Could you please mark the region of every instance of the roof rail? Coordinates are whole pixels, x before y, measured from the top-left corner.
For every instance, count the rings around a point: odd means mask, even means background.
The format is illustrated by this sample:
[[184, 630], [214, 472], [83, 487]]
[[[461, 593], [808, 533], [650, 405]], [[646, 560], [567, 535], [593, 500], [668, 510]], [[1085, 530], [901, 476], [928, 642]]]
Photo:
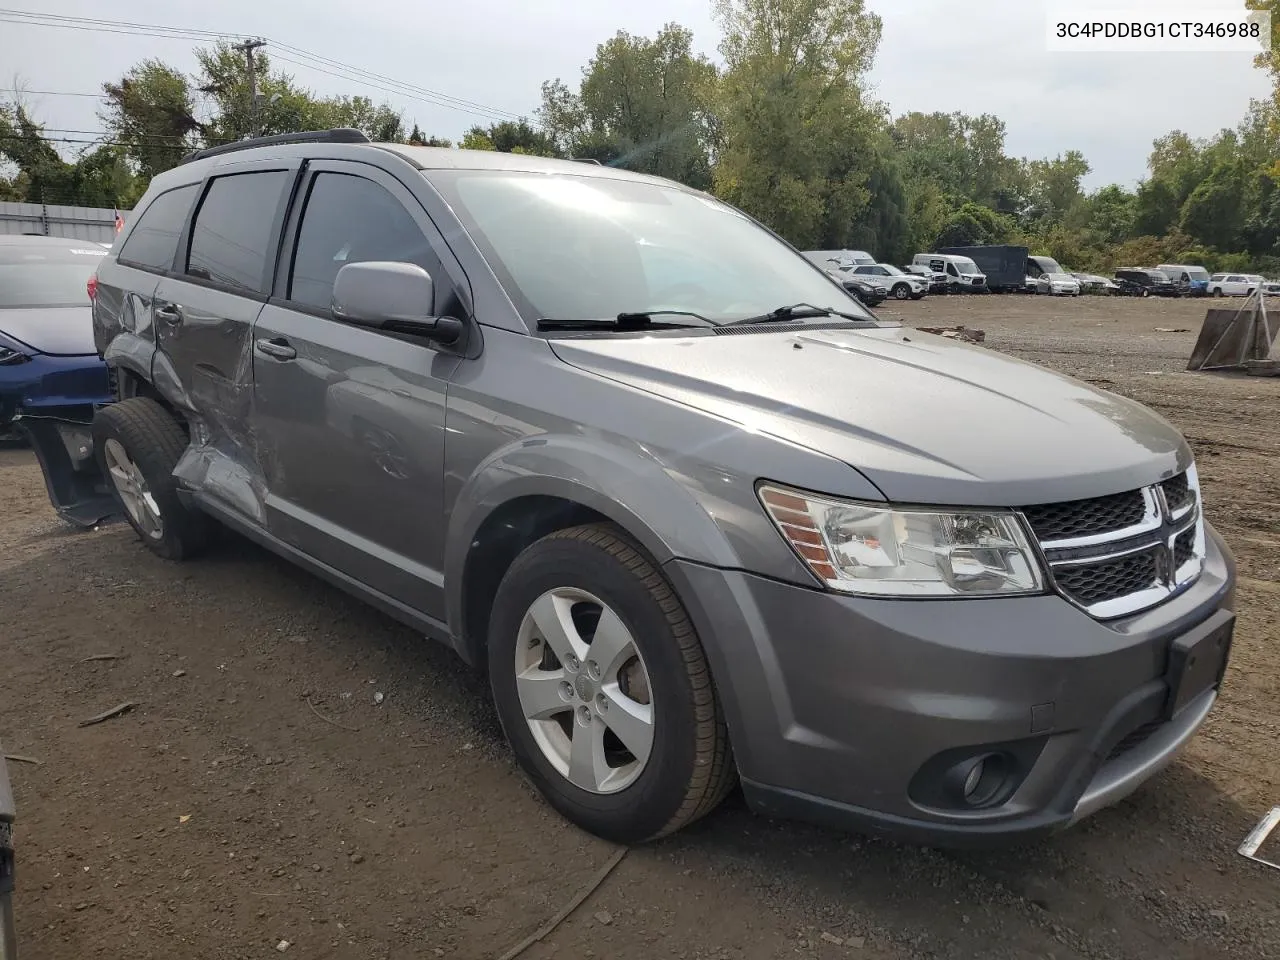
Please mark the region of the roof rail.
[[570, 158], [578, 162], [589, 163], [604, 166], [598, 159], [592, 158]]
[[263, 146], [299, 143], [371, 143], [370, 139], [361, 131], [353, 128], [338, 128], [328, 130], [299, 132], [265, 136], [236, 141], [192, 152], [183, 157], [182, 164], [197, 160]]

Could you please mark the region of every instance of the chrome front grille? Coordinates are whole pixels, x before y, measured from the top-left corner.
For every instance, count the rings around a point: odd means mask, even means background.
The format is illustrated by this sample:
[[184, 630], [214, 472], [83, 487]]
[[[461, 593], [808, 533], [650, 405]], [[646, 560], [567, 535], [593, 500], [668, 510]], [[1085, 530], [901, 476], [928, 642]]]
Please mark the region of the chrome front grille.
[[1161, 483], [1125, 493], [1096, 498], [1022, 508], [1023, 517], [1038, 540], [1056, 589], [1066, 598], [1100, 620], [1128, 615], [1158, 604], [1190, 585], [1201, 573], [1205, 552], [1205, 536], [1196, 469], [1193, 464], [1186, 472]]

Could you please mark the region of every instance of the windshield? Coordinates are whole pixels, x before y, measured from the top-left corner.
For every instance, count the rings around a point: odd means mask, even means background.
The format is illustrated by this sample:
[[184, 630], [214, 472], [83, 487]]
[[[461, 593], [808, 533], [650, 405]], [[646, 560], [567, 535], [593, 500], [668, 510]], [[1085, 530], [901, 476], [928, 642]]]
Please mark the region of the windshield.
[[1071, 281], [1075, 279], [1073, 276], [1065, 273], [1052, 273], [1047, 275], [1051, 281]]
[[1197, 268], [1193, 267], [1186, 270], [1186, 271], [1192, 281], [1206, 281], [1210, 278], [1208, 272], [1203, 268]]
[[901, 270], [894, 266], [886, 264], [881, 264], [880, 267], [890, 276], [904, 276], [908, 275]]
[[690, 311], [720, 324], [757, 315], [800, 301], [875, 319], [825, 273], [737, 211], [705, 195], [652, 183], [591, 176], [500, 171], [434, 170], [428, 177], [447, 199], [520, 310], [530, 322], [540, 319], [572, 321], [611, 319], [624, 312]]
[[962, 257], [956, 257], [953, 261], [959, 272], [963, 274], [980, 274], [981, 272], [974, 261], [970, 259]]
[[89, 306], [86, 283], [107, 251], [87, 251], [78, 257], [64, 250], [48, 252], [26, 248], [16, 250], [10, 249], [0, 252], [0, 308], [71, 306]]

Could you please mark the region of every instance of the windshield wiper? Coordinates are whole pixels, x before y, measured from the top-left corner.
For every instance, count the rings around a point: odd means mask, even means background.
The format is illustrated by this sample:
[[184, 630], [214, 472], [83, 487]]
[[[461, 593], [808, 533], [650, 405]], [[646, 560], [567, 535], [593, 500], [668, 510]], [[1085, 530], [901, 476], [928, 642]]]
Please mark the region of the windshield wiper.
[[828, 307], [818, 307], [805, 303], [798, 303], [777, 308], [765, 314], [745, 318], [727, 323], [726, 326], [746, 325], [762, 323], [781, 322], [827, 316], [835, 316], [858, 322], [875, 323], [875, 319]]
[[[716, 325], [710, 319], [691, 311], [669, 310], [655, 310], [639, 312], [623, 312], [612, 318], [561, 319], [543, 318], [538, 320], [538, 328], [542, 330], [567, 329], [637, 329], [655, 324], [664, 328], [690, 328]], [[685, 317], [700, 321], [696, 323], [663, 320], [664, 317]]]

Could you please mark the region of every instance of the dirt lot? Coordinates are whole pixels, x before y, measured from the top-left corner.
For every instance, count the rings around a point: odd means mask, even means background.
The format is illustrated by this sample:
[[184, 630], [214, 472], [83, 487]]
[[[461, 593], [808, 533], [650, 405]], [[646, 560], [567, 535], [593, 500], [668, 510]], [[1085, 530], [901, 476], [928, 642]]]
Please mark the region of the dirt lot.
[[[5, 670], [0, 675], [0, 737], [7, 751], [42, 761], [9, 764], [20, 808], [18, 922], [25, 960], [269, 957], [287, 940], [286, 956], [304, 958], [495, 958], [553, 916], [611, 855], [611, 847], [564, 824], [534, 797], [509, 760], [483, 685], [445, 651], [283, 562], [234, 538], [201, 561], [176, 566], [151, 557], [123, 525], [76, 533], [55, 520], [30, 453], [0, 451], [0, 602]], [[1280, 801], [1279, 584], [1280, 380], [1184, 374], [1195, 333], [1158, 333], [1156, 327], [1199, 329], [1204, 302], [1061, 300], [1007, 296], [888, 304], [879, 312], [921, 325], [962, 322], [988, 330], [988, 345], [1055, 367], [1153, 405], [1186, 432], [1199, 456], [1211, 516], [1237, 552], [1241, 574], [1239, 632], [1223, 701], [1178, 764], [1127, 802], [1048, 842], [998, 853], [945, 854], [757, 819], [735, 797], [707, 821], [668, 841], [632, 850], [595, 894], [528, 958], [853, 958], [1280, 958], [1280, 874], [1237, 857], [1235, 847], [1265, 810]], [[138, 705], [123, 717], [82, 729], [76, 722], [127, 700]], [[121, 659], [83, 662], [105, 652]]]

